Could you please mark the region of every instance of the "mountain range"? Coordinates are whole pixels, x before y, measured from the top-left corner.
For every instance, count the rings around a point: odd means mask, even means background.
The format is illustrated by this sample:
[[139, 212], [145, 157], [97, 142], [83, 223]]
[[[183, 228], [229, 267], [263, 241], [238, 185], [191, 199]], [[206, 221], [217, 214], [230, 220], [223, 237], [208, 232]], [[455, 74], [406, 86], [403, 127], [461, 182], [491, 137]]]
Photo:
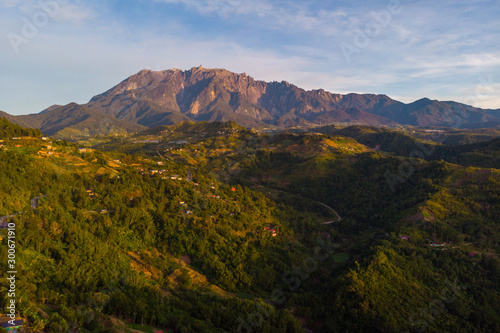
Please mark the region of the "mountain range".
[[482, 109], [451, 101], [445, 102], [424, 98], [408, 104], [394, 100], [385, 95], [351, 93], [344, 95], [327, 92], [323, 89], [307, 91], [287, 82], [266, 82], [256, 80], [244, 73], [238, 74], [222, 69], [206, 69], [200, 66], [184, 71], [176, 69], [161, 71], [143, 70], [128, 78], [109, 90], [92, 98], [87, 104], [80, 105], [73, 103], [63, 106], [55, 105], [37, 114], [13, 116], [1, 111], [0, 116], [22, 126], [38, 128], [46, 134], [71, 138], [86, 136], [135, 132], [162, 125], [170, 125], [185, 121], [234, 121], [246, 127], [286, 127], [324, 125], [336, 123], [388, 126], [408, 125], [413, 126], [468, 128], [494, 127], [500, 125], [500, 110]]

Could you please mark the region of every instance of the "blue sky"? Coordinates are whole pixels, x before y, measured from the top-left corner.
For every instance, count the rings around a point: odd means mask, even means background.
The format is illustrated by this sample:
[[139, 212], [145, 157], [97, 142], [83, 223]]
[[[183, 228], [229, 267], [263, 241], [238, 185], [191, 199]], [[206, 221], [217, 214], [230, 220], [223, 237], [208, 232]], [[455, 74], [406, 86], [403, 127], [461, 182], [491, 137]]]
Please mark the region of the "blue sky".
[[321, 88], [336, 93], [381, 93], [407, 103], [425, 97], [442, 100], [453, 100], [486, 108], [500, 108], [500, 2], [496, 0], [445, 0], [441, 1], [397, 0], [328, 1], [322, 0], [297, 1], [281, 0], [99, 0], [0, 0], [0, 110], [13, 114], [36, 113], [53, 104], [86, 103], [93, 96], [103, 92], [144, 68], [159, 70], [177, 68], [186, 70], [201, 65], [207, 68], [223, 68], [240, 73], [245, 72], [258, 80], [273, 81], [285, 80], [305, 89]]

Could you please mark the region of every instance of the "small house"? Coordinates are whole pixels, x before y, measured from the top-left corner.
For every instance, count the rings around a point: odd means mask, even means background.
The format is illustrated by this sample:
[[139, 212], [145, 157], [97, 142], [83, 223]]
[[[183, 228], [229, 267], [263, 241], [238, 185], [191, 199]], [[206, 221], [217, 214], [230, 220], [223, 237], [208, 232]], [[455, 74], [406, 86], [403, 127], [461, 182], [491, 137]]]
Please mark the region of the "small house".
[[409, 240], [409, 236], [405, 235], [401, 235], [398, 237], [402, 240], [404, 240], [408, 241]]
[[277, 236], [277, 233], [274, 227], [270, 227], [266, 226], [264, 229], [264, 230], [270, 232], [274, 238], [275, 237]]

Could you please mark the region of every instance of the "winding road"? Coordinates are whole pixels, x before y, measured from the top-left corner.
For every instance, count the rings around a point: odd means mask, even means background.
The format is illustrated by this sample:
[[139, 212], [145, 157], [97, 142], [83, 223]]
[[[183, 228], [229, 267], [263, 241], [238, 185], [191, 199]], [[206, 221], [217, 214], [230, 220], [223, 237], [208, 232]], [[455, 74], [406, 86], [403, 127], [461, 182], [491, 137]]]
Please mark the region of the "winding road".
[[319, 204], [325, 207], [331, 211], [337, 216], [338, 220], [336, 221], [329, 221], [322, 223], [325, 224], [331, 224], [336, 222], [340, 222], [342, 219], [342, 217], [331, 207], [323, 203], [315, 201]]
[[281, 192], [293, 195], [309, 200], [313, 201], [318, 204], [323, 206], [331, 211], [336, 215], [337, 219], [337, 221], [330, 221], [324, 222], [322, 223], [326, 225], [331, 224], [342, 221], [342, 217], [331, 207], [325, 204], [315, 200], [309, 198], [305, 198], [302, 196], [298, 194], [292, 194], [288, 192], [279, 189], [267, 187], [259, 184], [253, 183], [253, 185], [259, 187], [269, 189], [275, 191]]
[[[37, 209], [39, 205], [39, 201], [42, 197], [46, 197], [48, 195], [40, 195], [42, 196], [38, 196], [31, 199], [31, 210], [33, 210]], [[29, 211], [25, 211], [23, 212], [19, 212], [11, 215], [0, 217], [0, 223], [4, 223], [6, 219], [7, 220], [19, 215], [27, 213]]]

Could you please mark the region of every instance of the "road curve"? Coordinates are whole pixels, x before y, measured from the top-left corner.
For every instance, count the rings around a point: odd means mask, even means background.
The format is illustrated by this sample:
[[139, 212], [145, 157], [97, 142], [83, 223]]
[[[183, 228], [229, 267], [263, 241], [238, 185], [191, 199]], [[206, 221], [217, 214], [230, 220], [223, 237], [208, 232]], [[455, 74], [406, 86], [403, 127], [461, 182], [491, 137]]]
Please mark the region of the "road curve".
[[[31, 210], [34, 210], [38, 208], [40, 198], [48, 196], [46, 195], [40, 195], [42, 196], [38, 196], [31, 199]], [[29, 211], [25, 211], [23, 212], [19, 212], [14, 214], [1, 217], [0, 218], [0, 223], [3, 223], [5, 219], [6, 220], [14, 217], [25, 213]]]
[[326, 224], [330, 224], [336, 222], [340, 222], [342, 219], [342, 217], [331, 207], [323, 203], [319, 202], [316, 202], [330, 210], [331, 211], [336, 215], [338, 220], [336, 221], [330, 221], [323, 223]]

